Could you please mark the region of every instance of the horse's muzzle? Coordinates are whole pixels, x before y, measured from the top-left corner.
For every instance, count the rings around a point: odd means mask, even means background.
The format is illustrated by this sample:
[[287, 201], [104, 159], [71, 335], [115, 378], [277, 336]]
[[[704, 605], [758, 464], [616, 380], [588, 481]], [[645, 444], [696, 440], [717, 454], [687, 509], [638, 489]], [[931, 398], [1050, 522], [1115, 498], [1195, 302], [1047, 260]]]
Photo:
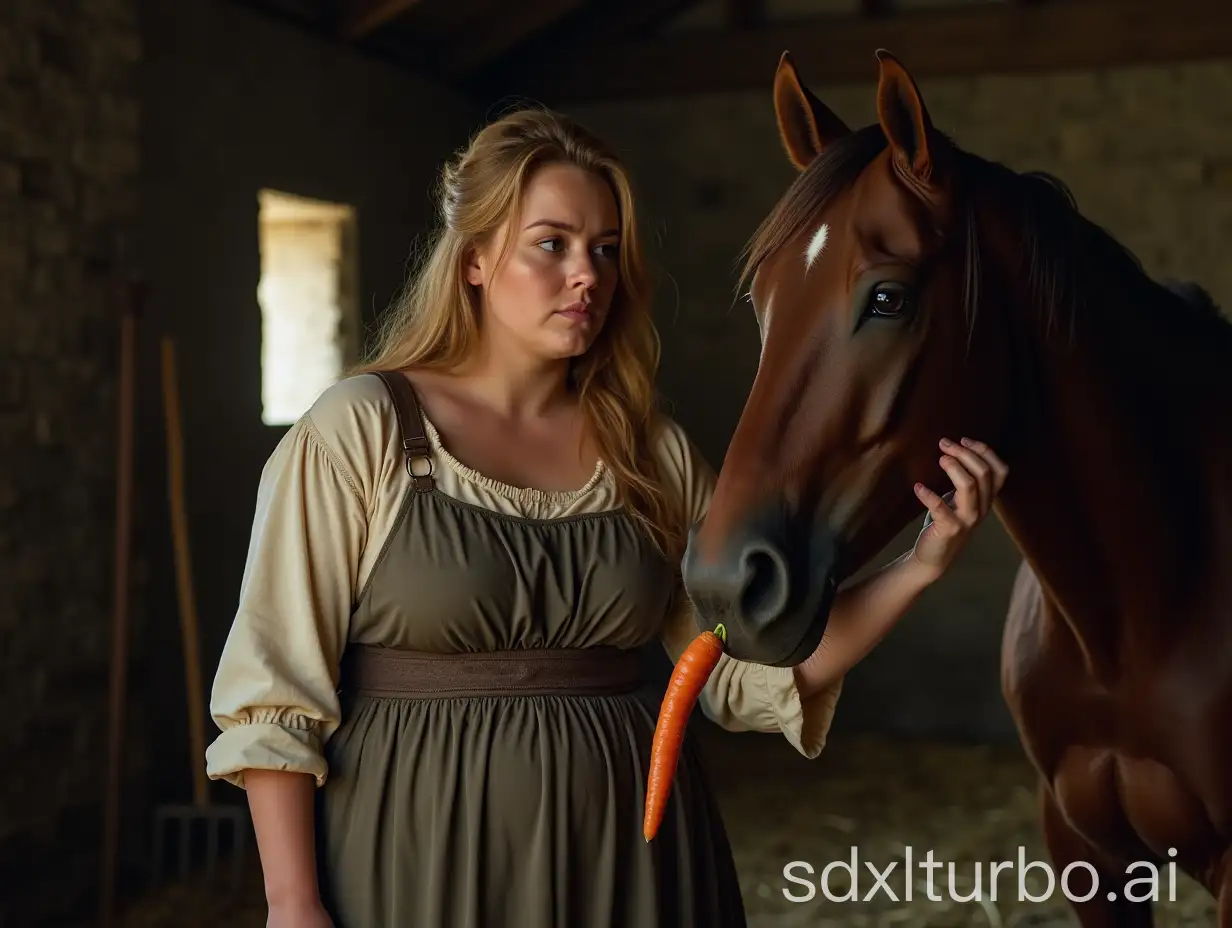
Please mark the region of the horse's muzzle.
[[723, 622], [727, 632], [727, 653], [737, 659], [775, 666], [795, 666], [809, 657], [821, 642], [834, 596], [837, 549], [834, 533], [810, 520], [795, 519], [780, 505], [769, 505], [752, 514], [723, 543], [720, 549], [702, 557], [696, 544], [697, 525], [690, 533], [682, 565], [684, 585], [696, 611], [700, 629], [711, 629]]

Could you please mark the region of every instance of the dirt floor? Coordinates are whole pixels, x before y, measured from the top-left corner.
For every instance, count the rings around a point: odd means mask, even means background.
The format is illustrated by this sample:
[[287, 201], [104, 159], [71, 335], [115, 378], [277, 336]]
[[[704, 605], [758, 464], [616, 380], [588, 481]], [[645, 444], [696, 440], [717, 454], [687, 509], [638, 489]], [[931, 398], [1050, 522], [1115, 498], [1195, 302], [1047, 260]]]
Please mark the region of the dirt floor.
[[[782, 739], [753, 734], [704, 738], [704, 747], [734, 847], [751, 928], [910, 928], [1076, 926], [1059, 885], [1045, 901], [1022, 900], [1019, 890], [1019, 847], [1026, 861], [1047, 861], [1036, 824], [1033, 779], [1018, 750], [892, 742], [874, 739], [834, 741], [818, 761], [804, 762]], [[142, 901], [127, 917], [123, 928], [263, 928], [264, 916], [259, 875], [254, 863], [249, 880], [237, 896], [182, 884]], [[1172, 879], [1164, 867], [1158, 879], [1157, 928], [1192, 928], [1215, 925], [1213, 902], [1182, 875]], [[854, 845], [857, 858], [857, 901], [828, 901], [820, 890], [822, 869], [832, 861], [850, 861]], [[904, 847], [910, 845], [916, 864], [930, 848], [941, 865], [933, 870], [933, 893], [940, 901], [928, 900], [927, 871], [917, 866], [911, 901], [904, 899]], [[793, 861], [808, 862], [814, 872], [795, 871], [818, 890], [811, 901], [791, 901], [783, 893], [806, 894], [805, 886], [784, 879], [784, 866]], [[831, 896], [843, 896], [851, 885], [849, 876], [837, 869], [826, 884]], [[1044, 898], [1048, 885], [1040, 866], [1026, 877], [1026, 890]], [[877, 881], [865, 862], [881, 871], [898, 861], [885, 880], [897, 901], [882, 888], [866, 900]], [[996, 902], [992, 901], [989, 865], [996, 860], [1015, 864], [998, 873]], [[981, 901], [956, 901], [973, 890], [977, 863], [981, 863]], [[954, 862], [953, 889], [947, 869]]]

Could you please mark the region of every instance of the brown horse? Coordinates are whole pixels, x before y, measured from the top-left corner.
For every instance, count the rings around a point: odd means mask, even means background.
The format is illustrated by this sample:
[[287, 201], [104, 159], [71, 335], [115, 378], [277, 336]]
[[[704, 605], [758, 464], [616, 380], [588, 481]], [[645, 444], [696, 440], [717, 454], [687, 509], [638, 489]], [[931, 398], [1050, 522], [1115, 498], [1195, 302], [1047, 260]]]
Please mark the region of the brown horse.
[[802, 84], [788, 55], [782, 57], [773, 88], [782, 143], [800, 173], [750, 242], [746, 272], [763, 345], [759, 368], [724, 462], [708, 516], [692, 535], [682, 568], [703, 628], [725, 621], [733, 657], [778, 666], [798, 664], [822, 639], [834, 590], [921, 514], [913, 483], [942, 487], [936, 442], [943, 436], [986, 439], [1010, 468], [995, 512], [1023, 556], [1003, 637], [1003, 691], [1041, 783], [1042, 824], [1055, 872], [1072, 863], [1067, 890], [1084, 896], [1089, 864], [1100, 877], [1091, 899], [1075, 905], [1082, 925], [1128, 928], [1153, 924], [1146, 860], [1158, 869], [1157, 899], [1167, 900], [1169, 862], [1196, 878], [1218, 898], [1219, 926], [1232, 928], [1232, 330], [1200, 288], [1151, 281], [1128, 251], [1078, 212], [1062, 183], [1043, 174], [1023, 174], [963, 150], [934, 128], [916, 83], [891, 55], [878, 51], [877, 123], [853, 132]]

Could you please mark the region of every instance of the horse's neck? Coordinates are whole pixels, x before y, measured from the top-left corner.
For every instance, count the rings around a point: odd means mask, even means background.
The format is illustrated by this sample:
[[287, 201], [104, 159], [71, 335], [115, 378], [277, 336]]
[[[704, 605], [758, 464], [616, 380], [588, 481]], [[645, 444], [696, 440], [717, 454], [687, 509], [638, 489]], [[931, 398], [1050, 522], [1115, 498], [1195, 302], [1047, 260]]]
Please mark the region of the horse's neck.
[[1183, 319], [1166, 317], [1167, 311], [1113, 305], [1101, 321], [1082, 325], [1072, 343], [1064, 325], [1047, 337], [1038, 328], [1025, 338], [1022, 362], [1030, 389], [1022, 395], [1025, 428], [1015, 436], [1011, 473], [999, 509], [1002, 520], [1080, 644], [1093, 674], [1109, 679], [1119, 672], [1127, 640], [1164, 649], [1182, 624], [1201, 620], [1194, 607], [1214, 582], [1204, 569], [1232, 540], [1232, 438], [1225, 424], [1232, 421], [1232, 390], [1210, 342], [1184, 344], [1195, 335]]

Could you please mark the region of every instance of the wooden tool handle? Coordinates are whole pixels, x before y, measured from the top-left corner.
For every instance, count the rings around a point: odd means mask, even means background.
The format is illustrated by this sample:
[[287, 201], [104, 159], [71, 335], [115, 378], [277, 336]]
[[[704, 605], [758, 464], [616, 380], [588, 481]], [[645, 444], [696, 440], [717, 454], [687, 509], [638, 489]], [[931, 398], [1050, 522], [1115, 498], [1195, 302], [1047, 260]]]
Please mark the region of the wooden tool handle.
[[181, 626], [190, 740], [190, 754], [193, 777], [193, 802], [201, 806], [208, 805], [208, 784], [205, 767], [204, 712], [198, 637], [198, 628], [193, 581], [184, 485], [183, 446], [177, 371], [174, 341], [169, 336], [161, 340], [162, 366], [162, 380], [166, 436], [168, 493], [175, 559], [180, 622]]
[[115, 918], [116, 877], [118, 863], [128, 660], [134, 466], [133, 462], [135, 403], [137, 325], [144, 293], [138, 286], [119, 287], [120, 334], [119, 343], [115, 520], [113, 601], [109, 687], [108, 744], [100, 889], [100, 928], [111, 928]]

